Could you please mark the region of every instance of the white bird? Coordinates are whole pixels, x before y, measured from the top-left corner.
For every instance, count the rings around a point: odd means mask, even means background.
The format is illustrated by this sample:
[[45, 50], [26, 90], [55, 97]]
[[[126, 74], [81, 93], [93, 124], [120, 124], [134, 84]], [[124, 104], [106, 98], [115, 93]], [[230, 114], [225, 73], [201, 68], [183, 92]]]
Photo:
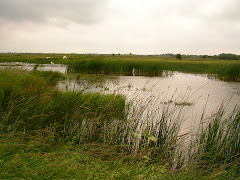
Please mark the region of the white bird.
[[52, 62], [51, 60], [51, 64], [55, 64]]
[[135, 69], [133, 68], [132, 73], [133, 77], [135, 74]]

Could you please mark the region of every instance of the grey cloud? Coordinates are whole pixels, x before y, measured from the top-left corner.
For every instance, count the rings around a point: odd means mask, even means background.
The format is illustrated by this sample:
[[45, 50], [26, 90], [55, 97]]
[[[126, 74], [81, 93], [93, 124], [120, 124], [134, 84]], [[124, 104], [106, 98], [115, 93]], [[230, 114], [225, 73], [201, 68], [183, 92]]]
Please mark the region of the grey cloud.
[[[176, 5], [175, 9], [177, 16], [187, 18], [193, 18], [200, 19], [204, 21], [225, 21], [226, 23], [239, 22], [240, 22], [240, 13], [239, 9], [240, 5], [240, 1], [238, 0], [220, 0], [216, 1], [206, 0], [197, 1], [187, 0], [179, 0], [180, 3]], [[209, 8], [212, 9], [209, 11], [205, 11]]]
[[227, 4], [223, 9], [218, 15], [219, 19], [223, 19], [224, 20], [238, 22], [240, 23], [240, 13], [239, 9], [240, 5], [240, 1], [238, 0], [233, 0], [232, 3]]
[[23, 21], [44, 22], [51, 20], [65, 20], [81, 24], [90, 24], [97, 23], [100, 19], [104, 12], [104, 8], [108, 0], [50, 0], [0, 0], [0, 18], [9, 21], [15, 21], [19, 22]]
[[240, 1], [238, 0], [224, 0], [220, 1], [220, 0], [217, 2], [216, 0], [215, 3], [211, 5], [211, 8], [212, 10], [208, 12], [205, 12], [205, 9], [208, 8], [209, 5], [209, 1], [205, 1], [205, 3], [201, 6], [199, 6], [196, 12], [198, 12], [197, 15], [197, 17], [201, 17], [202, 18], [206, 21], [210, 21], [220, 23], [240, 23], [240, 13], [239, 9], [240, 5]]

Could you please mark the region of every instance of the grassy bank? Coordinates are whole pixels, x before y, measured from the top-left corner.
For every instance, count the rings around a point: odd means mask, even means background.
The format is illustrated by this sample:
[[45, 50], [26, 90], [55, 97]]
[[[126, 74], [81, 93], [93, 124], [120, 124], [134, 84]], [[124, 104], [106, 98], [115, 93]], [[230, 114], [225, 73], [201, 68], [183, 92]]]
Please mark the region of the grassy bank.
[[62, 144], [47, 143], [47, 141], [37, 136], [30, 136], [23, 138], [21, 134], [11, 134], [5, 135], [1, 134], [0, 143], [0, 178], [3, 179], [163, 179], [161, 180], [170, 179], [233, 179], [237, 179], [236, 174], [237, 169], [236, 165], [232, 167], [227, 171], [221, 166], [207, 172], [199, 169], [191, 170], [194, 168], [175, 171], [169, 170], [169, 164], [162, 165], [149, 162], [141, 156], [132, 155], [125, 151], [124, 150], [126, 147], [103, 144], [92, 143], [84, 144], [81, 146], [77, 146]]
[[133, 179], [157, 179], [166, 177], [167, 167], [163, 166], [148, 165], [143, 163], [133, 156], [123, 151], [124, 147], [115, 147], [105, 144], [88, 143], [81, 146], [75, 146], [63, 144], [58, 145], [46, 143], [43, 138], [36, 138], [36, 136], [30, 136], [23, 139], [20, 134], [12, 134], [1, 138], [0, 153], [1, 151], [0, 179], [12, 179], [16, 178], [31, 179], [83, 179]]
[[240, 177], [239, 158], [239, 120], [240, 110], [236, 109], [226, 118], [223, 107], [212, 116], [207, 125], [201, 126], [197, 134], [193, 136], [191, 146], [183, 148], [181, 142], [185, 139], [186, 135], [179, 136], [180, 125], [184, 118], [184, 106], [174, 106], [170, 103], [161, 103], [160, 114], [149, 114], [145, 116], [147, 105], [146, 101], [138, 102], [138, 108], [131, 104], [125, 104], [125, 98], [120, 95], [104, 95], [97, 93], [88, 93], [60, 92], [53, 88], [57, 81], [65, 78], [62, 74], [50, 72], [26, 71], [6, 69], [0, 71], [0, 159], [0, 178], [5, 179], [21, 178], [56, 179], [62, 178], [71, 179], [75, 178], [80, 179], [118, 179], [194, 179], [225, 178], [232, 179]]
[[[185, 57], [181, 60], [178, 60], [174, 57], [146, 56], [140, 56], [118, 55], [88, 55], [68, 54], [68, 60], [62, 60], [62, 54], [0, 54], [0, 62], [25, 62], [41, 64], [48, 64], [52, 61], [57, 64], [65, 64], [69, 66], [69, 72], [76, 72], [98, 74], [130, 75], [132, 75], [133, 69], [134, 68], [134, 75], [151, 76], [161, 76], [164, 71], [176, 71], [188, 73], [205, 73], [216, 76], [221, 79], [228, 80], [239, 80], [239, 66], [240, 62], [237, 60], [231, 60], [210, 58], [192, 57]], [[48, 56], [52, 58], [49, 60], [44, 60]]]
[[[62, 75], [58, 73], [48, 72], [42, 72], [34, 71], [30, 72], [22, 71], [4, 70], [0, 72], [0, 95], [1, 99], [0, 103], [1, 107], [0, 113], [1, 117], [1, 125], [13, 131], [32, 131], [40, 129], [51, 128], [59, 135], [75, 142], [79, 143], [85, 136], [95, 138], [95, 134], [101, 132], [103, 124], [105, 125], [109, 124], [116, 119], [124, 119], [125, 100], [123, 96], [119, 95], [104, 95], [97, 93], [86, 93], [60, 92], [54, 89], [52, 85], [57, 80], [61, 79]], [[82, 132], [82, 136], [78, 137], [79, 131], [84, 131], [82, 128], [82, 123], [86, 126], [91, 126], [91, 131]], [[105, 137], [98, 141], [103, 141]]]

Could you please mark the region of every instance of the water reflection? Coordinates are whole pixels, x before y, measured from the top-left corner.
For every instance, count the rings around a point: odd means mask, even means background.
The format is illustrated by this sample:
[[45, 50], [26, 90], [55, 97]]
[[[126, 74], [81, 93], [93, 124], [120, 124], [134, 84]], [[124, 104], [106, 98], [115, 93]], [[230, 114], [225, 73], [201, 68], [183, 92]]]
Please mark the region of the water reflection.
[[38, 65], [31, 63], [26, 63], [17, 62], [13, 63], [0, 63], [0, 69], [9, 68], [18, 69], [29, 70], [29, 71], [34, 69], [35, 66], [36, 70], [43, 71], [52, 71], [56, 72], [65, 73], [67, 72], [67, 68], [66, 65], [58, 64], [42, 64]]

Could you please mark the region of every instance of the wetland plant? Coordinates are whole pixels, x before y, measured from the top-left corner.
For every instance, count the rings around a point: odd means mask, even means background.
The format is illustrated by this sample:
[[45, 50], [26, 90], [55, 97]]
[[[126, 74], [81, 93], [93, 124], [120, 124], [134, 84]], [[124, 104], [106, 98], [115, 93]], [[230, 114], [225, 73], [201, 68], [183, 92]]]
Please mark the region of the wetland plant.
[[191, 159], [193, 163], [201, 166], [202, 167], [217, 166], [224, 165], [222, 166], [228, 165], [234, 162], [239, 163], [240, 155], [240, 108], [236, 107], [227, 117], [226, 115], [227, 113], [223, 104], [217, 111], [217, 112], [210, 117], [207, 122], [202, 121], [196, 134], [195, 139], [192, 143], [192, 149], [193, 153], [191, 155]]
[[213, 71], [212, 69], [212, 74], [216, 76], [218, 78], [222, 80], [231, 81], [239, 81], [240, 79], [240, 63], [233, 63], [235, 64], [231, 63], [233, 64], [226, 64], [216, 67]]
[[[68, 92], [60, 92], [53, 89], [54, 82], [53, 79], [57, 80], [62, 79], [60, 75], [52, 75], [52, 72], [43, 72], [35, 71], [31, 72], [6, 70], [8, 71], [1, 72], [0, 82], [1, 90], [0, 94], [1, 100], [0, 105], [1, 107], [0, 114], [2, 133], [19, 132], [24, 134], [41, 132], [40, 135], [45, 136], [49, 135], [49, 139], [54, 142], [62, 141], [74, 144], [80, 144], [89, 142], [108, 143], [115, 145], [127, 145], [130, 152], [140, 152], [146, 157], [153, 159], [166, 159], [173, 155], [174, 147], [177, 143], [177, 137], [180, 125], [180, 119], [183, 117], [182, 108], [172, 107], [164, 105], [158, 110], [161, 114], [148, 113], [148, 103], [152, 99], [145, 99], [137, 109], [133, 103], [125, 104], [125, 98], [121, 95], [106, 95], [98, 93]], [[49, 81], [50, 74], [52, 77]]]
[[212, 167], [221, 165], [225, 167], [233, 164], [239, 168], [240, 140], [240, 109], [236, 108], [229, 116], [226, 116], [226, 112], [223, 106], [212, 116], [205, 122], [203, 118], [197, 134], [192, 137], [192, 141], [189, 150], [189, 154], [183, 156], [185, 149], [181, 148], [180, 143], [186, 135], [179, 135], [180, 127], [189, 106], [179, 106], [174, 104], [179, 98], [173, 96], [159, 104], [161, 105], [153, 111], [149, 111], [151, 105], [157, 103], [150, 98], [130, 102], [126, 104], [125, 97], [121, 95], [107, 95], [96, 93], [59, 92], [53, 88], [56, 81], [61, 79], [61, 74], [52, 74], [52, 72], [41, 72], [35, 71], [31, 72], [11, 70], [0, 71], [0, 130], [2, 136], [15, 133], [20, 133], [23, 138], [28, 136], [33, 135], [48, 141], [51, 143], [62, 142], [73, 145], [81, 145], [85, 143], [102, 143], [124, 147], [124, 150], [138, 155], [147, 162], [154, 162], [162, 164], [168, 164], [172, 167], [182, 168], [193, 165], [198, 168], [205, 169], [210, 166]]
[[163, 68], [161, 64], [155, 62], [151, 63], [150, 63], [143, 61], [111, 61], [107, 61], [100, 59], [95, 60], [94, 58], [94, 60], [90, 60], [86, 61], [84, 60], [76, 62], [69, 63], [67, 71], [70, 72], [84, 73], [93, 74], [102, 74], [111, 75], [109, 74], [116, 75], [127, 75], [132, 76], [133, 74], [133, 69], [134, 71], [134, 75], [140, 75], [140, 71], [142, 76], [146, 75], [149, 76], [162, 76], [163, 72]]

